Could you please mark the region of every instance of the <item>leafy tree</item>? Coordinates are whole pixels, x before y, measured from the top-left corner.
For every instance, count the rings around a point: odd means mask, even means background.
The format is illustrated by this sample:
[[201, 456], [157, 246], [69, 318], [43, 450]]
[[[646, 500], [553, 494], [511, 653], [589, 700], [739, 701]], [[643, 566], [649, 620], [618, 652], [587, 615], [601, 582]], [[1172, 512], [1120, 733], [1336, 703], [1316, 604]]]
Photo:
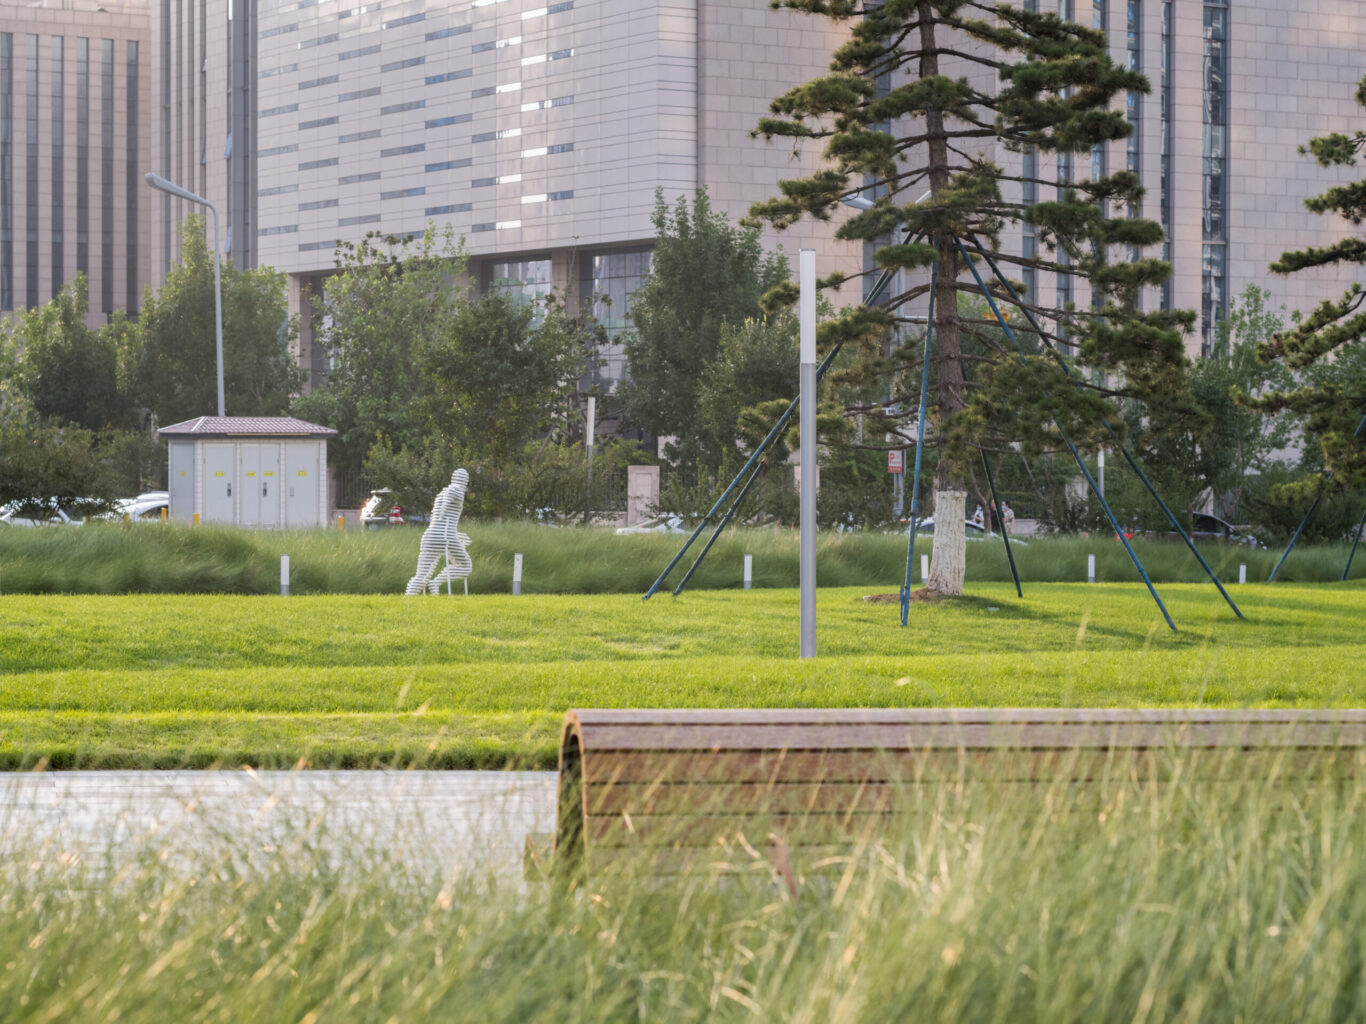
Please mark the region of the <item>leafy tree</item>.
[[359, 470], [371, 446], [380, 438], [397, 451], [420, 442], [429, 429], [421, 417], [415, 416], [412, 401], [423, 392], [423, 375], [418, 353], [438, 348], [438, 339], [450, 336], [463, 290], [466, 257], [449, 232], [441, 236], [430, 226], [419, 240], [372, 233], [359, 243], [342, 243], [335, 256], [338, 272], [327, 280], [317, 311], [315, 337], [331, 357], [333, 366], [324, 385], [295, 400], [295, 414], [329, 425], [340, 432], [331, 447], [331, 460], [340, 470]]
[[[214, 412], [217, 406], [214, 258], [205, 241], [203, 218], [190, 216], [182, 226], [180, 258], [159, 292], [146, 291], [141, 318], [142, 343], [134, 377], [139, 400], [163, 425]], [[303, 373], [290, 351], [298, 328], [288, 315], [284, 275], [266, 267], [240, 271], [229, 260], [221, 263], [225, 405], [227, 414], [237, 416], [284, 414], [291, 396], [302, 385]]]
[[21, 516], [45, 518], [60, 508], [77, 517], [95, 514], [112, 509], [119, 484], [95, 433], [75, 425], [60, 426], [36, 414], [24, 397], [5, 386], [0, 386], [0, 506], [15, 504]]
[[[1171, 268], [1140, 253], [1162, 241], [1160, 226], [1136, 215], [1142, 191], [1137, 175], [1123, 171], [1090, 181], [1074, 172], [1093, 163], [1074, 156], [1126, 137], [1131, 130], [1115, 95], [1150, 88], [1144, 76], [1113, 64], [1102, 32], [1007, 4], [956, 0], [890, 0], [877, 6], [845, 0], [777, 0], [775, 5], [849, 24], [848, 41], [833, 54], [830, 73], [776, 98], [756, 134], [823, 143], [828, 166], [807, 178], [781, 182], [781, 196], [754, 205], [750, 216], [783, 229], [805, 215], [826, 221], [844, 198], [874, 195], [873, 206], [840, 225], [836, 237], [875, 243], [878, 267], [907, 270], [911, 284], [882, 311], [853, 310], [821, 331], [824, 347], [842, 339], [856, 343], [864, 376], [893, 385], [880, 391], [891, 396], [868, 420], [869, 433], [909, 432], [920, 391], [919, 352], [910, 344], [885, 355], [887, 332], [899, 311], [930, 293], [930, 264], [936, 264], [930, 396], [931, 436], [938, 450], [935, 513], [942, 520], [960, 518], [977, 447], [1005, 448], [1012, 441], [1037, 451], [1059, 446], [1051, 418], [1056, 414], [1077, 442], [1101, 440], [1101, 418], [1117, 419], [1110, 398], [1170, 393], [1185, 363], [1181, 334], [1192, 315], [1138, 311], [1139, 291], [1164, 280]], [[958, 242], [979, 245], [1005, 266], [1089, 281], [1093, 303], [1086, 308], [1043, 309], [1033, 295], [1022, 298], [1053, 340], [1070, 345], [1077, 366], [1086, 370], [1086, 390], [1075, 390], [1050, 358], [1031, 354], [1025, 363], [982, 322], [960, 315], [958, 293], [976, 291]], [[965, 551], [961, 539], [951, 552], [937, 530], [930, 590], [937, 594], [961, 594]], [[1035, 255], [1005, 252], [1000, 235], [1011, 224], [1025, 224], [1039, 243]], [[986, 146], [1013, 153], [1013, 169], [995, 161]], [[979, 344], [968, 372], [968, 339]], [[1011, 327], [1026, 330], [1025, 317], [1015, 315]]]
[[[710, 456], [702, 461], [711, 466], [734, 467], [738, 457], [752, 451], [767, 433], [777, 415], [767, 415], [773, 402], [785, 409], [795, 395], [798, 382], [798, 325], [796, 317], [784, 312], [762, 319], [748, 319], [738, 323], [722, 324], [718, 350], [713, 360], [704, 367], [697, 387], [697, 446]], [[761, 416], [746, 415], [758, 407], [763, 407]]]
[[631, 300], [632, 331], [624, 338], [628, 375], [620, 391], [624, 412], [629, 421], [656, 435], [676, 437], [674, 456], [689, 461], [700, 458], [712, 466], [725, 457], [708, 443], [699, 403], [699, 383], [720, 352], [723, 325], [764, 318], [760, 300], [765, 292], [787, 278], [787, 260], [780, 254], [764, 254], [757, 229], [733, 227], [721, 213], [712, 209], [706, 190], [696, 191], [691, 206], [681, 197], [671, 211], [659, 190], [652, 218], [656, 239], [649, 275]]
[[[1366, 378], [1331, 372], [1303, 375], [1296, 386], [1276, 391], [1250, 403], [1267, 413], [1290, 409], [1304, 417], [1306, 426], [1321, 447], [1326, 469], [1332, 472], [1336, 488], [1366, 486], [1366, 445], [1356, 431], [1366, 411]], [[1291, 330], [1277, 334], [1261, 346], [1260, 355], [1266, 362], [1279, 362], [1292, 370], [1305, 370], [1333, 362], [1344, 350], [1359, 350], [1366, 335], [1366, 292], [1360, 283], [1352, 283], [1339, 298], [1325, 300]], [[1366, 238], [1353, 235], [1327, 246], [1283, 253], [1270, 270], [1285, 275], [1317, 267], [1366, 263]], [[1337, 213], [1358, 228], [1366, 216], [1366, 179], [1333, 187], [1304, 203], [1314, 213]], [[1334, 132], [1311, 140], [1300, 152], [1311, 154], [1322, 167], [1355, 166], [1358, 154], [1366, 147], [1366, 131], [1349, 135]], [[1303, 480], [1298, 489], [1303, 494], [1323, 487], [1322, 477]], [[1366, 107], [1366, 77], [1358, 83], [1355, 99]]]
[[128, 344], [124, 320], [97, 330], [86, 325], [87, 278], [80, 273], [45, 305], [21, 313], [13, 330], [11, 344], [18, 385], [40, 418], [93, 430], [133, 426], [139, 418], [128, 390], [122, 348]]
[[1196, 362], [1191, 372], [1191, 388], [1197, 404], [1207, 415], [1207, 424], [1198, 437], [1198, 463], [1193, 467], [1195, 476], [1210, 490], [1217, 515], [1231, 522], [1240, 520], [1243, 498], [1253, 477], [1261, 477], [1274, 465], [1275, 455], [1291, 443], [1292, 425], [1287, 417], [1274, 418], [1261, 415], [1238, 400], [1239, 395], [1258, 395], [1284, 387], [1290, 378], [1284, 367], [1262, 363], [1257, 357], [1258, 349], [1284, 328], [1285, 318], [1269, 306], [1271, 292], [1251, 283], [1232, 304], [1227, 318], [1220, 322], [1218, 340], [1211, 355]]
[[487, 473], [500, 478], [521, 467], [519, 460], [526, 442], [546, 436], [555, 421], [567, 417], [584, 361], [584, 336], [553, 299], [543, 303], [522, 302], [508, 292], [495, 290], [481, 296], [463, 296], [456, 304], [449, 324], [437, 335], [424, 339], [417, 356], [422, 398], [417, 404], [430, 426], [477, 456]]

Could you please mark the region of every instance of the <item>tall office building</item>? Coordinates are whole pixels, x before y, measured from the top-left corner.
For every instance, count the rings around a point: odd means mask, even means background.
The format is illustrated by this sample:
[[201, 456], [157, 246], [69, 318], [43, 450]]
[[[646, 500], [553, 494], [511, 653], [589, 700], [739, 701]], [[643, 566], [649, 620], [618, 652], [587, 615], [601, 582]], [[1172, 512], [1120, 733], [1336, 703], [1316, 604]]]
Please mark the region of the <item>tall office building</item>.
[[44, 304], [79, 273], [88, 275], [90, 322], [101, 322], [115, 310], [137, 311], [151, 263], [141, 175], [150, 151], [147, 113], [150, 101], [147, 12], [142, 2], [67, 0], [59, 7], [20, 5], [0, 3], [0, 316]]
[[[1139, 213], [1162, 224], [1169, 237], [1160, 254], [1173, 263], [1169, 285], [1144, 298], [1148, 305], [1196, 310], [1199, 318], [1186, 346], [1192, 354], [1209, 351], [1232, 300], [1251, 282], [1271, 288], [1275, 303], [1306, 312], [1324, 297], [1338, 295], [1354, 275], [1349, 267], [1275, 278], [1267, 268], [1283, 251], [1329, 244], [1354, 230], [1345, 220], [1308, 213], [1304, 199], [1348, 178], [1343, 168], [1324, 169], [1298, 151], [1312, 136], [1359, 129], [1364, 111], [1353, 100], [1366, 38], [1356, 0], [1328, 0], [1304, 7], [1263, 0], [1025, 0], [1028, 7], [1108, 29], [1112, 59], [1147, 74], [1152, 91], [1124, 96], [1125, 112], [1136, 128], [1131, 138], [1092, 153], [1092, 174], [1125, 168], [1139, 172], [1147, 191]], [[1089, 304], [1089, 289], [1078, 281], [1070, 292], [1043, 274], [1030, 283], [1041, 305]], [[996, 158], [1047, 172], [1041, 155], [1002, 153]], [[1020, 232], [1018, 245], [1027, 254], [1036, 243], [1027, 230]], [[1025, 190], [1025, 202], [1048, 200], [1043, 189]], [[1089, 177], [1085, 164], [1072, 171], [1078, 177]]]
[[[671, 202], [706, 186], [716, 207], [737, 219], [753, 201], [776, 192], [778, 178], [809, 174], [816, 161], [748, 136], [773, 97], [824, 68], [839, 35], [821, 20], [768, 10], [766, 0], [463, 0], [457, 3], [386, 0], [350, 7], [354, 0], [299, 0], [259, 14], [257, 142], [260, 261], [289, 273], [295, 308], [306, 315], [321, 280], [332, 270], [335, 244], [375, 230], [392, 234], [422, 231], [430, 221], [463, 235], [482, 284], [537, 294], [554, 288], [569, 297], [610, 296], [596, 311], [612, 335], [621, 331], [632, 292], [648, 269], [656, 188]], [[831, 226], [805, 224], [777, 240], [794, 256], [800, 246], [818, 246], [827, 270], [858, 262], [858, 246], [833, 242]], [[620, 347], [612, 346], [601, 370], [601, 383], [610, 388], [623, 371]], [[312, 352], [316, 381], [325, 369], [320, 353]]]

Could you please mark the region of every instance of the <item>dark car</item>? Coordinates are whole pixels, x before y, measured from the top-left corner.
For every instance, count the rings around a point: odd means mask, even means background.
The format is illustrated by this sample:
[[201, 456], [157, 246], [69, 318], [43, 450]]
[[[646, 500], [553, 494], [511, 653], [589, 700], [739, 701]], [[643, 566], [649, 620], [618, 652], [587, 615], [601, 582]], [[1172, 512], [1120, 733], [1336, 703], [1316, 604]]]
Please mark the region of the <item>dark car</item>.
[[1208, 513], [1194, 513], [1192, 517], [1192, 527], [1189, 534], [1193, 540], [1219, 540], [1231, 543], [1240, 544], [1255, 548], [1259, 546], [1255, 537], [1241, 532], [1236, 526]]

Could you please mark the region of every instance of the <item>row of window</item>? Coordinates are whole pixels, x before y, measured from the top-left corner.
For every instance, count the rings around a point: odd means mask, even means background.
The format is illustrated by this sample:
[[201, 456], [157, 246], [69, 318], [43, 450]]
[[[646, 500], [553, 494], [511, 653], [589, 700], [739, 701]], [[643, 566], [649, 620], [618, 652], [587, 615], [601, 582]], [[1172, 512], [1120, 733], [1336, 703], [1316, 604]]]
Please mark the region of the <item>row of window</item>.
[[[530, 158], [566, 153], [574, 150], [573, 142], [522, 150], [521, 157]], [[424, 164], [425, 174], [470, 167], [473, 161], [467, 157]], [[476, 188], [518, 182], [522, 177], [521, 173], [511, 173], [499, 176], [476, 178], [471, 181], [471, 187]], [[299, 191], [299, 182], [257, 189], [258, 199]], [[386, 157], [417, 154], [425, 151], [425, 143], [380, 150], [380, 157]], [[301, 162], [296, 166], [299, 171], [315, 170], [339, 165], [339, 157], [333, 157]], [[338, 185], [381, 179], [382, 171], [369, 171], [358, 174], [338, 177]], [[297, 144], [286, 147], [278, 147], [272, 155], [297, 151]]]
[[[575, 193], [572, 189], [552, 192], [526, 195], [519, 200], [522, 206], [536, 205], [573, 199]], [[473, 205], [467, 202], [425, 208], [424, 214], [429, 217], [471, 211]], [[378, 199], [385, 201], [422, 196], [426, 194], [425, 186], [381, 192]], [[339, 207], [339, 199], [332, 198], [301, 203], [297, 209], [302, 212]], [[297, 232], [298, 224], [262, 228], [257, 234], [264, 236], [293, 233]], [[376, 215], [367, 215], [369, 219], [351, 217], [339, 219], [338, 226], [345, 226], [376, 221], [380, 218]]]
[[[470, 52], [476, 54], [521, 45], [524, 39], [520, 34], [471, 45]], [[433, 42], [469, 34], [473, 31], [473, 25], [466, 24], [434, 30], [424, 34], [424, 42]], [[294, 47], [298, 50], [312, 49], [339, 41], [340, 32], [328, 32], [319, 36], [297, 42]], [[405, 26], [426, 20], [426, 12], [421, 12], [381, 23], [381, 29], [386, 30]], [[298, 22], [262, 30], [257, 34], [260, 40], [296, 33], [300, 27]], [[555, 5], [562, 10], [572, 9], [572, 4]], [[372, 45], [367, 52], [377, 52], [379, 45]], [[569, 55], [572, 51], [554, 51], [561, 55]], [[524, 59], [522, 63], [537, 62]], [[557, 59], [556, 55], [548, 58]], [[548, 59], [542, 56], [540, 60]]]

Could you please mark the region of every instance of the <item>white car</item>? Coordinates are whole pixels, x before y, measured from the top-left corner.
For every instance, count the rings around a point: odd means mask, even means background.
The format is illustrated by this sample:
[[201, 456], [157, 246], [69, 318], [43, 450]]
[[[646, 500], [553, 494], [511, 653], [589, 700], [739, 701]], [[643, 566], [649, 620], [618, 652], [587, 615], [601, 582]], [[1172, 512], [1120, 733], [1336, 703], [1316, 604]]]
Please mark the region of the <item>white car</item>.
[[34, 518], [19, 514], [19, 507], [17, 503], [13, 503], [0, 509], [0, 525], [19, 527], [56, 526], [81, 526], [82, 520], [74, 518], [66, 511], [59, 508], [53, 513], [45, 517]]
[[620, 535], [652, 533], [663, 533], [680, 534], [684, 532], [682, 517], [671, 514], [653, 517], [630, 526], [618, 527], [615, 532]]
[[132, 522], [160, 522], [162, 518], [162, 510], [169, 508], [169, 491], [152, 491], [141, 494], [134, 498], [120, 499], [116, 504], [115, 510], [100, 517], [111, 520], [122, 520], [126, 517]]

